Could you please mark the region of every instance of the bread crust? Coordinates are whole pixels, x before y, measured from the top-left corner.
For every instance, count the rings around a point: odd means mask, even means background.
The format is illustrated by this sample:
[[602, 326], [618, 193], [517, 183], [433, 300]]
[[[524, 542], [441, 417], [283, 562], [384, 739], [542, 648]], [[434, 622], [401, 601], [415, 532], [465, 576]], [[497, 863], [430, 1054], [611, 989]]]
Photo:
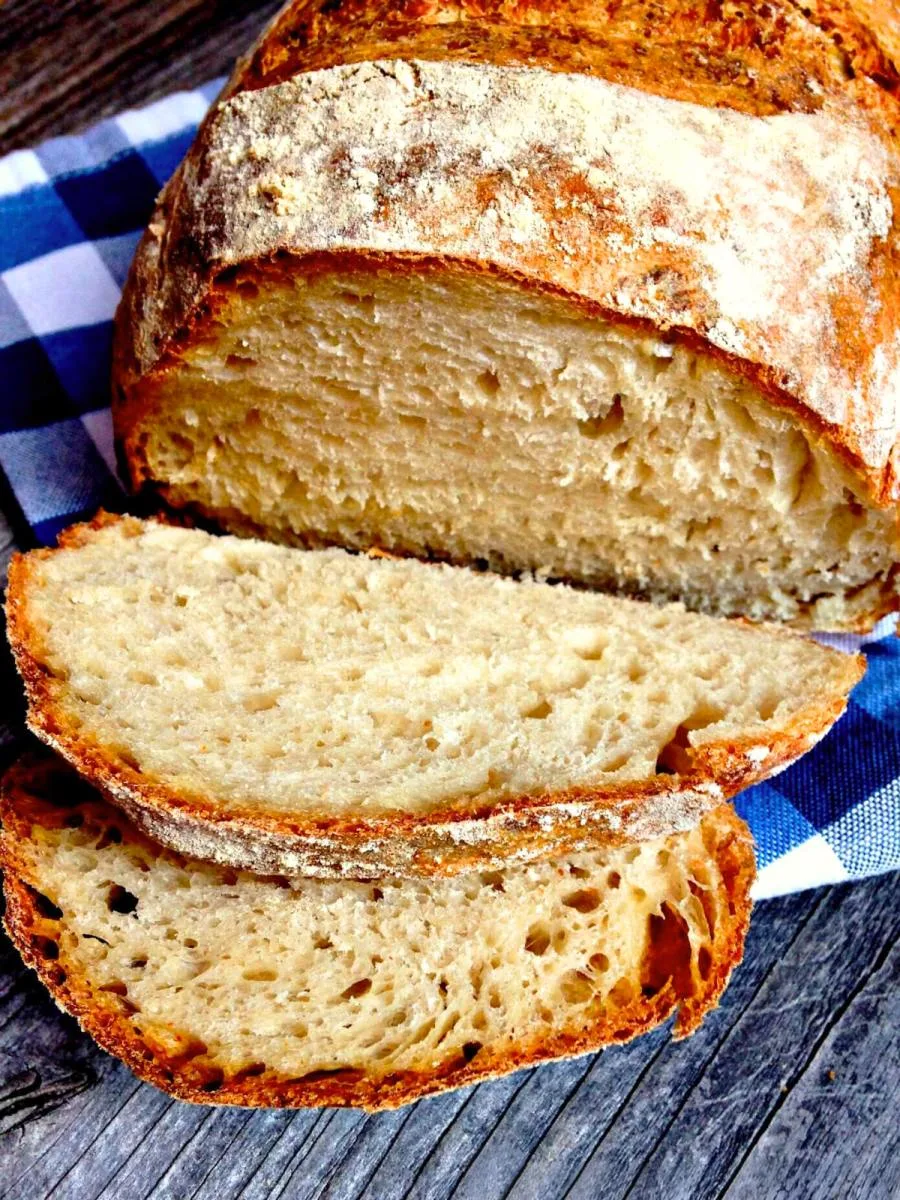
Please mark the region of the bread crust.
[[717, 1002], [741, 956], [751, 908], [750, 889], [756, 871], [750, 831], [727, 805], [719, 810], [712, 825], [710, 852], [717, 860], [728, 894], [713, 936], [715, 947], [708, 976], [691, 997], [677, 997], [671, 978], [653, 998], [642, 998], [612, 1017], [512, 1047], [485, 1047], [470, 1063], [461, 1057], [376, 1078], [359, 1071], [318, 1072], [296, 1080], [272, 1074], [225, 1077], [201, 1057], [188, 1059], [168, 1054], [158, 1043], [139, 1034], [116, 994], [96, 990], [58, 941], [55, 958], [43, 953], [58, 928], [42, 914], [36, 903], [41, 884], [27, 851], [33, 828], [54, 819], [52, 803], [41, 800], [40, 771], [47, 771], [46, 756], [27, 756], [8, 771], [0, 791], [0, 859], [6, 903], [5, 928], [28, 966], [35, 970], [60, 1008], [72, 1015], [103, 1049], [121, 1059], [139, 1078], [182, 1100], [204, 1104], [288, 1108], [350, 1105], [372, 1111], [397, 1108], [423, 1096], [461, 1087], [553, 1059], [574, 1057], [632, 1039], [676, 1014], [674, 1036], [681, 1039], [692, 1033]]
[[[668, 330], [729, 363], [853, 467], [873, 504], [895, 507], [900, 496], [897, 479], [900, 364], [898, 85], [890, 15], [864, 22], [849, 4], [820, 1], [808, 15], [788, 0], [761, 5], [720, 5], [702, 21], [688, 0], [582, 3], [536, 2], [514, 6], [468, 2], [398, 6], [363, 1], [337, 6], [290, 4], [235, 73], [223, 103], [207, 117], [190, 155], [165, 191], [135, 260], [117, 320], [114, 413], [125, 462], [136, 485], [152, 482], [140, 446], [140, 428], [153, 406], [154, 382], [202, 337], [211, 315], [226, 308], [235, 267], [251, 281], [279, 254], [290, 271], [316, 270], [318, 256], [357, 254], [400, 271], [419, 272], [432, 261], [557, 292], [586, 314]], [[670, 98], [673, 117], [688, 102], [730, 118], [739, 113], [758, 120], [801, 115], [853, 132], [860, 158], [874, 155], [868, 204], [881, 192], [891, 208], [890, 230], [871, 239], [862, 259], [833, 280], [814, 280], [795, 252], [810, 234], [801, 221], [784, 230], [782, 272], [797, 311], [819, 314], [797, 331], [734, 315], [708, 299], [709, 268], [690, 247], [678, 252], [664, 241], [636, 255], [629, 268], [622, 242], [638, 245], [648, 232], [646, 219], [608, 222], [607, 181], [594, 187], [566, 150], [548, 113], [545, 142], [524, 157], [540, 164], [541, 188], [500, 178], [509, 165], [454, 164], [450, 197], [436, 204], [421, 196], [428, 145], [406, 155], [402, 177], [393, 179], [380, 215], [339, 244], [326, 244], [292, 222], [285, 192], [267, 206], [256, 187], [265, 166], [302, 185], [285, 145], [261, 165], [252, 134], [266, 120], [290, 132], [296, 92], [278, 88], [310, 70], [389, 55], [423, 59], [427, 68], [471, 62], [504, 67], [520, 64], [589, 76], [595, 82]], [[537, 207], [544, 221], [539, 236], [503, 244], [503, 206], [519, 199]], [[494, 246], [434, 233], [449, 206], [457, 234], [470, 221], [474, 211], [500, 213]], [[736, 215], [724, 203], [701, 230], [698, 244], [729, 229]], [[335, 131], [334, 189], [347, 187], [338, 158], [354, 148]], [[808, 205], [821, 207], [822, 227], [830, 223], [830, 202], [809, 178]], [[656, 218], [663, 229], [676, 228], [680, 214], [663, 203]], [[240, 128], [246, 130], [252, 163], [234, 156]], [[778, 177], [797, 166], [780, 160], [765, 183], [777, 190]], [[581, 218], [554, 204], [559, 197], [579, 200]], [[396, 233], [390, 252], [378, 249], [383, 231]], [[678, 59], [663, 70], [656, 51]], [[751, 257], [762, 252], [752, 241], [742, 250]], [[580, 248], [574, 261], [564, 247]]]
[[818, 102], [808, 83], [812, 79], [823, 88], [834, 83], [868, 95], [870, 82], [889, 94], [900, 92], [900, 24], [890, 0], [774, 0], [726, 1], [699, 10], [695, 0], [539, 0], [513, 5], [497, 0], [433, 0], [402, 6], [387, 0], [353, 0], [332, 6], [317, 0], [293, 0], [276, 15], [234, 72], [226, 94], [269, 86], [300, 73], [342, 63], [394, 57], [533, 65], [588, 74], [663, 96], [712, 106], [723, 105], [758, 115], [807, 110]]
[[[226, 816], [209, 796], [179, 793], [124, 761], [114, 751], [88, 738], [67, 716], [63, 694], [65, 683], [54, 677], [42, 659], [41, 636], [28, 615], [28, 592], [36, 565], [59, 551], [47, 549], [13, 557], [9, 570], [6, 608], [9, 641], [28, 696], [28, 727], [151, 837], [181, 853], [262, 874], [281, 873], [350, 878], [448, 875], [539, 860], [598, 845], [650, 839], [690, 828], [707, 812], [746, 787], [771, 776], [803, 754], [827, 732], [846, 708], [847, 696], [866, 671], [864, 656], [840, 656], [844, 670], [841, 689], [818, 698], [767, 739], [711, 741], [689, 749], [688, 771], [678, 775], [661, 774], [642, 781], [606, 782], [537, 795], [517, 795], [489, 805], [473, 800], [423, 814], [392, 812], [364, 817], [337, 816], [324, 810], [293, 817], [263, 814], [250, 807], [230, 806]], [[73, 526], [60, 537], [60, 549], [81, 545], [106, 523], [124, 523], [140, 530], [141, 522], [103, 514], [90, 524]], [[775, 629], [777, 637], [796, 638], [794, 631]]]

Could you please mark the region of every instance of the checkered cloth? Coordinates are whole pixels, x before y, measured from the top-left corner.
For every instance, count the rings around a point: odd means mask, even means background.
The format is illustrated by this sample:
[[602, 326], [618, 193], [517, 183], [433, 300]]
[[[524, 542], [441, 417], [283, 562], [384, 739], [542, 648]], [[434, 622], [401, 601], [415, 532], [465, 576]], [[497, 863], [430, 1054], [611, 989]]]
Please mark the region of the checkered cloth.
[[[51, 543], [61, 528], [103, 506], [119, 509], [125, 501], [116, 475], [108, 402], [108, 373], [112, 315], [138, 238], [159, 189], [186, 151], [198, 122], [220, 84], [213, 84], [101, 123], [82, 136], [54, 139], [32, 151], [17, 152], [0, 161], [0, 480], [0, 506], [13, 522], [20, 544]], [[870, 668], [837, 728], [797, 765], [740, 796], [736, 805], [755, 833], [760, 865], [757, 896], [769, 896], [900, 868], [900, 641], [886, 621], [868, 638], [825, 638], [843, 649], [865, 648]]]

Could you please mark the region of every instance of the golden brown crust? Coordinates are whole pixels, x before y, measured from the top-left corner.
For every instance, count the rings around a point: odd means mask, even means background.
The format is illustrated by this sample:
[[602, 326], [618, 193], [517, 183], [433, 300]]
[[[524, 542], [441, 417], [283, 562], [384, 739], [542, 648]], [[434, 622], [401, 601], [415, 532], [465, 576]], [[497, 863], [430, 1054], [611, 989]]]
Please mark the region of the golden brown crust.
[[[143, 445], [161, 380], [218, 314], [225, 317], [237, 265], [250, 281], [273, 270], [303, 271], [363, 263], [418, 275], [432, 265], [478, 273], [563, 295], [584, 314], [667, 330], [695, 348], [715, 355], [744, 376], [851, 467], [874, 506], [898, 507], [899, 415], [895, 399], [900, 373], [900, 23], [891, 0], [721, 0], [701, 6], [692, 0], [434, 0], [399, 5], [379, 0], [304, 0], [286, 5], [233, 75], [224, 95], [260, 94], [307, 71], [391, 57], [437, 62], [539, 67], [582, 75], [656, 96], [770, 120], [774, 115], [831, 113], [837, 123], [874, 137], [888, 156], [882, 183], [894, 213], [888, 236], [873, 239], [868, 258], [821, 286], [808, 266], [791, 267], [793, 248], [807, 241], [801, 228], [783, 239], [783, 268], [791, 303], [797, 313], [821, 309], [815, 324], [792, 342], [785, 322], [737, 324], [737, 338], [716, 335], [731, 319], [704, 295], [703, 268], [692, 255], [657, 249], [636, 265], [629, 281], [660, 279], [669, 301], [642, 295], [617, 305], [624, 279], [569, 270], [559, 245], [596, 246], [599, 263], [616, 264], [623, 257], [603, 240], [608, 198], [592, 194], [561, 148], [540, 165], [545, 194], [523, 193], [549, 226], [539, 248], [524, 246], [518, 256], [467, 255], [434, 243], [388, 254], [362, 245], [323, 249], [274, 226], [254, 239], [252, 253], [231, 255], [223, 223], [236, 206], [238, 227], [252, 220], [253, 175], [235, 174], [235, 196], [214, 184], [207, 205], [196, 206], [199, 179], [227, 170], [215, 133], [222, 109], [211, 111], [185, 164], [168, 186], [137, 255], [116, 320], [113, 412], [123, 469], [135, 487], [157, 492], [176, 508], [185, 500], [149, 469]], [[873, 580], [848, 607], [844, 628], [863, 632], [898, 605], [894, 580]], [[488, 209], [506, 196], [489, 170], [466, 186], [465, 170], [451, 172], [461, 215]], [[596, 207], [592, 227], [576, 230], [555, 205], [561, 195]], [[752, 245], [743, 249], [747, 261], [773, 256]], [[639, 239], [647, 227], [627, 228], [606, 231]], [[228, 526], [227, 513], [207, 514]]]
[[847, 86], [849, 69], [861, 78], [858, 91], [870, 82], [890, 94], [898, 91], [896, 16], [889, 0], [731, 0], [699, 5], [695, 0], [537, 0], [513, 5], [501, 0], [430, 0], [399, 5], [391, 0], [346, 0], [342, 3], [300, 0], [284, 6], [237, 70], [228, 91], [257, 89], [291, 78], [299, 72], [325, 68], [341, 63], [396, 57], [538, 66], [596, 76], [658, 95], [713, 106], [726, 106], [758, 115], [809, 110], [820, 102], [815, 87]]
[[[866, 672], [864, 656], [840, 656], [844, 677], [833, 693], [816, 699], [781, 729], [753, 739], [708, 742], [686, 750], [683, 774], [659, 774], [647, 780], [585, 786], [539, 795], [520, 795], [487, 805], [476, 798], [424, 814], [390, 812], [363, 818], [311, 811], [300, 816], [268, 815], [249, 807], [230, 806], [227, 814], [206, 795], [179, 793], [124, 761], [115, 750], [92, 741], [69, 719], [62, 696], [65, 686], [44, 664], [40, 634], [29, 618], [28, 591], [36, 565], [59, 551], [48, 549], [14, 556], [9, 568], [6, 608], [9, 641], [27, 693], [29, 728], [156, 840], [180, 852], [257, 872], [353, 877], [447, 875], [545, 858], [592, 846], [653, 838], [689, 828], [707, 811], [792, 762], [824, 736], [845, 709], [849, 692]], [[141, 522], [102, 513], [93, 523], [73, 526], [60, 536], [59, 548], [76, 547], [109, 522], [140, 532]], [[786, 630], [775, 630], [783, 639], [801, 636]]]
[[33, 828], [66, 819], [65, 797], [45, 798], [46, 785], [47, 757], [28, 756], [8, 771], [0, 795], [0, 858], [6, 902], [5, 927], [27, 965], [34, 969], [61, 1008], [73, 1015], [102, 1048], [122, 1060], [140, 1078], [182, 1100], [207, 1104], [279, 1107], [353, 1106], [373, 1111], [398, 1107], [426, 1095], [471, 1084], [545, 1061], [589, 1053], [607, 1045], [627, 1041], [661, 1023], [676, 1011], [675, 1038], [688, 1036], [716, 1004], [742, 954], [751, 909], [750, 888], [756, 871], [750, 831], [728, 806], [722, 806], [710, 826], [709, 853], [715, 857], [728, 895], [713, 937], [713, 952], [708, 975], [691, 996], [676, 996], [672, 978], [653, 997], [642, 997], [610, 1017], [517, 1047], [485, 1048], [469, 1063], [461, 1057], [440, 1063], [425, 1071], [404, 1071], [376, 1078], [359, 1071], [322, 1072], [291, 1080], [268, 1072], [262, 1076], [237, 1073], [230, 1079], [201, 1055], [188, 1059], [171, 1056], [158, 1042], [142, 1035], [115, 993], [98, 991], [58, 942], [58, 923], [41, 912], [35, 893], [42, 887], [28, 852]]

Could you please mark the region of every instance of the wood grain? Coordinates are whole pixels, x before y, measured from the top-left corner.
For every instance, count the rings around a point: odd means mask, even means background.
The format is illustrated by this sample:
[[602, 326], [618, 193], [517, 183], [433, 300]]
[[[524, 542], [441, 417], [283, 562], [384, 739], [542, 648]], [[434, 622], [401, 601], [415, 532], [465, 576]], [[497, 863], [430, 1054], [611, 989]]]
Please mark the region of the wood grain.
[[236, 56], [247, 48], [268, 18], [280, 7], [278, 0], [174, 0], [154, 3], [138, 0], [8, 0], [0, 9], [0, 154], [29, 145], [53, 135], [74, 132], [104, 116], [148, 102], [180, 88], [191, 87], [229, 71]]
[[[180, 1104], [142, 1084], [100, 1051], [53, 1004], [5, 939], [0, 938], [0, 1196], [6, 1200], [277, 1200], [447, 1200], [554, 1200], [558, 1197], [688, 1200], [893, 1200], [900, 1192], [897, 1098], [900, 1093], [900, 875], [766, 902], [755, 912], [746, 957], [721, 1005], [689, 1042], [674, 1044], [663, 1029], [630, 1045], [428, 1100], [401, 1112], [367, 1116], [349, 1111], [259, 1112], [202, 1109]], [[120, 0], [10, 0], [0, 11], [0, 152], [85, 126], [99, 117], [226, 71], [277, 3]], [[22, 742], [22, 698], [5, 644], [0, 638], [0, 766]], [[12, 547], [12, 536], [0, 513], [0, 578]]]

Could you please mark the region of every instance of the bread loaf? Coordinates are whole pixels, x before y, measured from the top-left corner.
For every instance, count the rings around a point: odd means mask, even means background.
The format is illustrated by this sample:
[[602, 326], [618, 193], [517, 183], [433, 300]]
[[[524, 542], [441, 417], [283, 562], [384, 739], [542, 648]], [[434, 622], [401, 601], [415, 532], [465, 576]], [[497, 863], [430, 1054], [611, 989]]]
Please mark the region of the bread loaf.
[[181, 1098], [206, 1103], [279, 1106], [352, 1105], [371, 1109], [396, 1107], [419, 1096], [629, 1039], [676, 1013], [675, 1036], [689, 1034], [715, 1003], [742, 952], [754, 858], [748, 830], [726, 805], [691, 831], [638, 845], [568, 856], [556, 862], [446, 880], [354, 882], [261, 878], [182, 858], [152, 844], [58, 762], [46, 756], [22, 761], [5, 780], [0, 847], [8, 932], [55, 997], [105, 1049], [123, 1059], [138, 1076]]
[[650, 838], [691, 827], [705, 810], [790, 762], [820, 738], [840, 714], [864, 664], [797, 635], [545, 584], [404, 559], [370, 558], [337, 550], [305, 551], [129, 519], [109, 519], [64, 534], [62, 548], [19, 557], [11, 564], [7, 604], [10, 640], [29, 695], [29, 726], [157, 839], [185, 853], [257, 871], [354, 876], [444, 874], [521, 862], [603, 842]]
[[302, 545], [371, 546], [549, 575], [706, 610], [836, 629], [864, 629], [897, 605], [897, 456], [900, 330], [897, 20], [891, 6], [832, 1], [708, 5], [702, 18], [692, 0], [558, 3], [290, 4], [239, 69], [161, 201], [137, 255], [117, 320], [114, 412], [124, 465], [134, 485], [231, 530]]

